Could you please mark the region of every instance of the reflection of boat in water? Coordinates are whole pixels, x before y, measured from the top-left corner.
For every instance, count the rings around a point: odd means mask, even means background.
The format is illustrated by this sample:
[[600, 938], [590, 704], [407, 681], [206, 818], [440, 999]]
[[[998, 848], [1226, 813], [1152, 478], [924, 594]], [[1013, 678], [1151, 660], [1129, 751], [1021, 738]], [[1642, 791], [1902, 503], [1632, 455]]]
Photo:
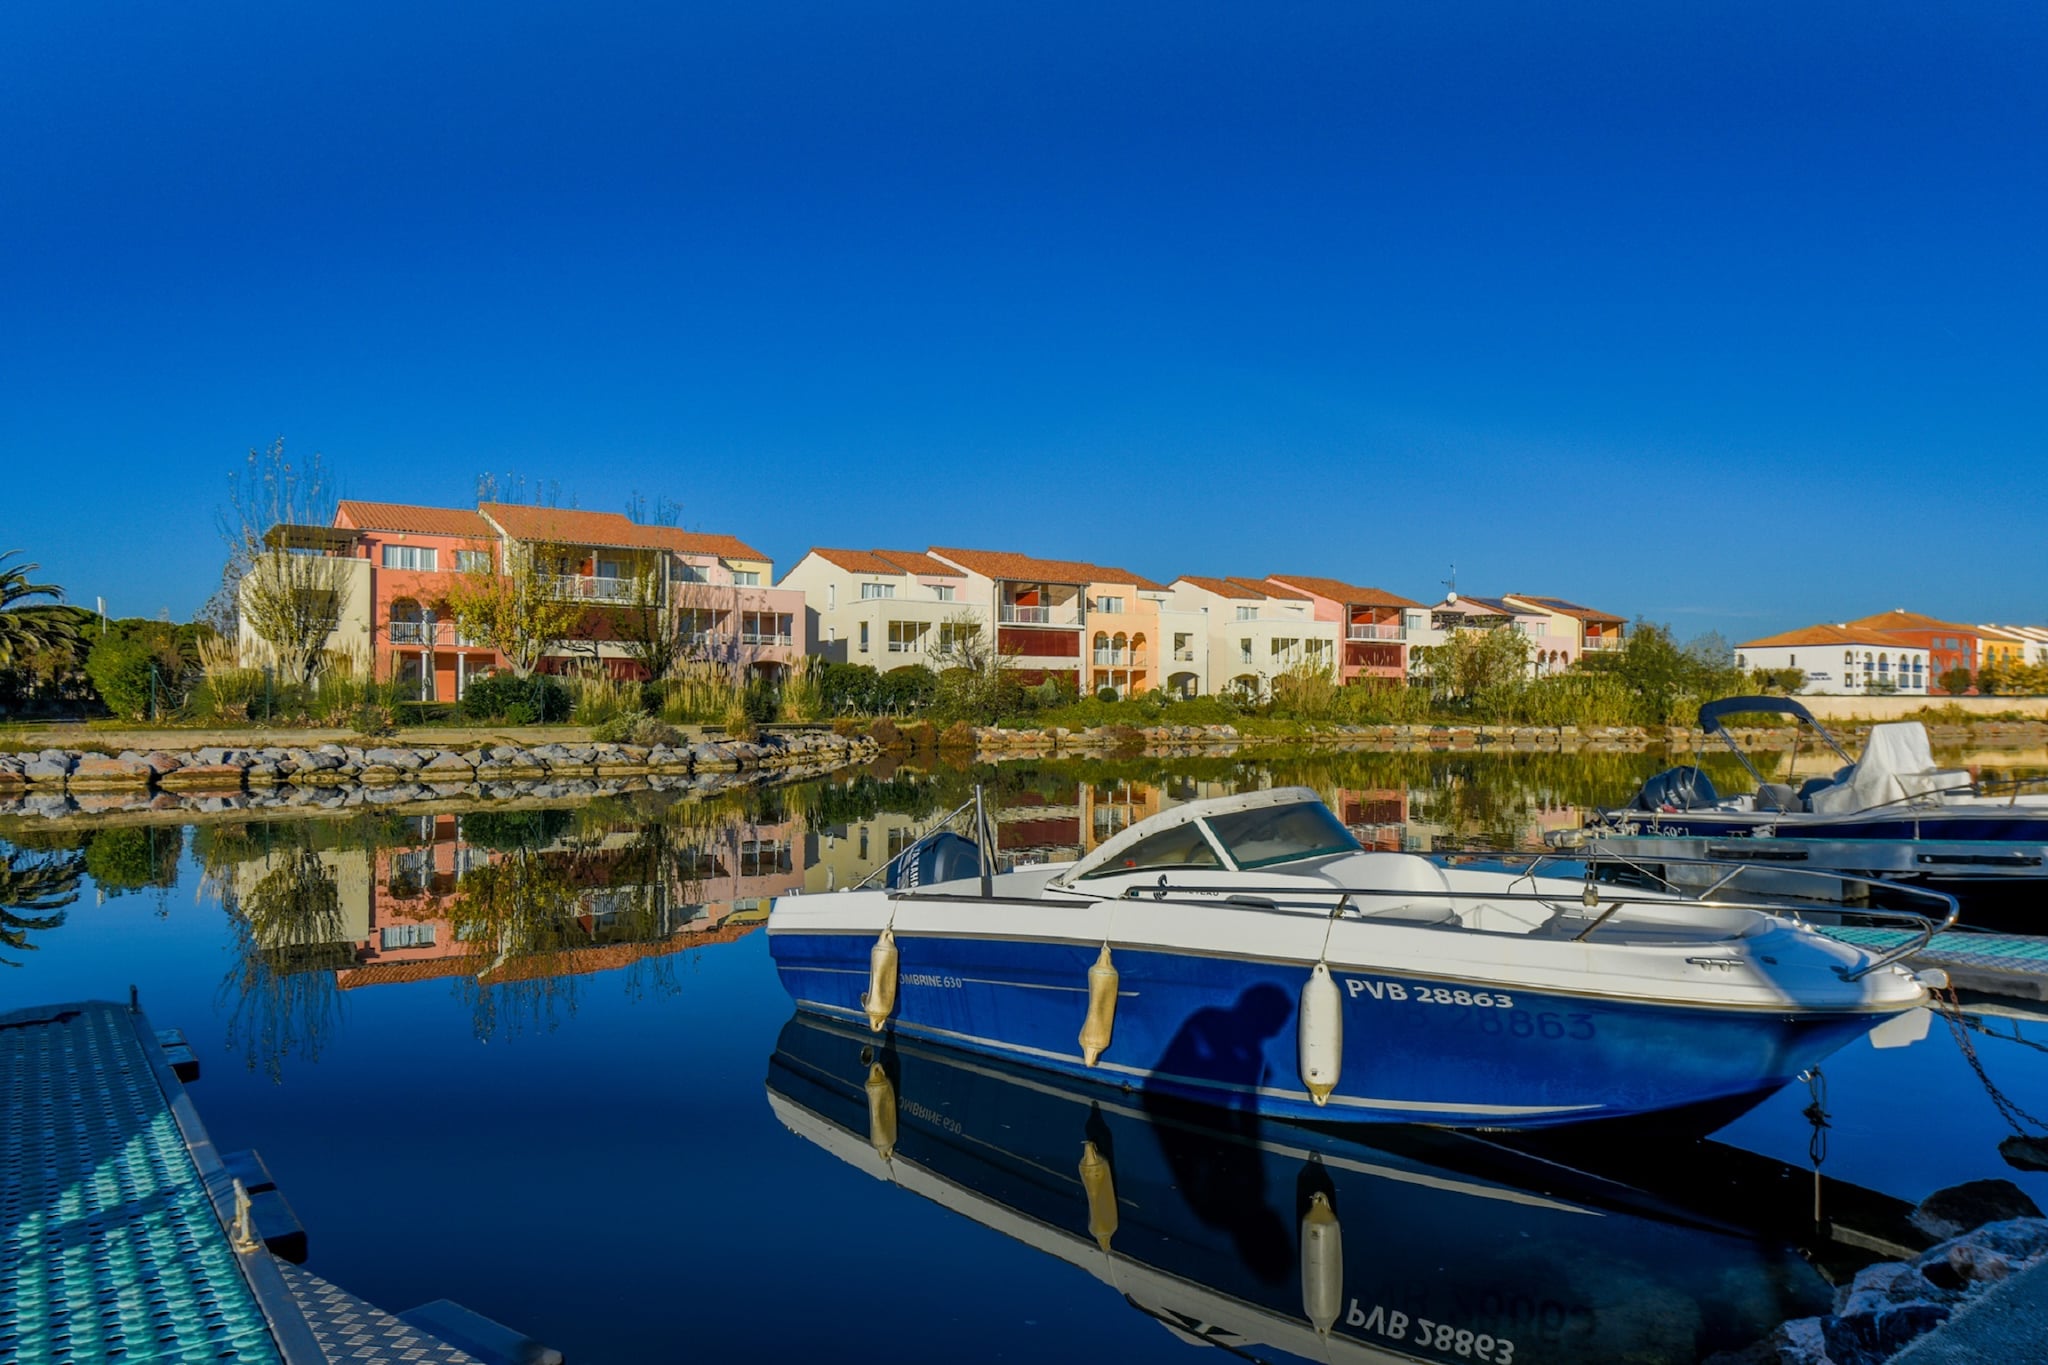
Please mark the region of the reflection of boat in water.
[[[1585, 832], [1611, 851], [1652, 860], [1660, 852], [1684, 857], [1751, 858], [1812, 871], [1843, 872], [1956, 894], [1975, 910], [1990, 896], [2036, 895], [2048, 881], [2048, 792], [2025, 790], [2033, 778], [1982, 782], [1966, 770], [1937, 767], [1924, 726], [1915, 720], [1872, 725], [1861, 756], [1854, 758], [1802, 703], [1790, 698], [1754, 696], [1722, 699], [1699, 708], [1701, 731], [1722, 737], [1756, 785], [1751, 792], [1724, 795], [1698, 766], [1679, 766], [1648, 777], [1626, 808], [1596, 814]], [[1785, 775], [1792, 777], [1802, 730], [1809, 729], [1842, 766], [1799, 784], [1771, 781], [1727, 729], [1728, 717], [1756, 712], [1791, 717], [1794, 745]], [[1818, 878], [1800, 888], [1786, 887], [1788, 894], [1809, 895]], [[1838, 890], [1857, 896], [1862, 888], [1847, 886]], [[1925, 901], [1906, 907], [1925, 911]]]
[[[1537, 1161], [1463, 1134], [1388, 1126], [1372, 1130], [1372, 1145], [1251, 1115], [1142, 1096], [904, 1039], [881, 1043], [856, 1026], [799, 1014], [784, 1027], [767, 1076], [769, 1104], [787, 1127], [851, 1165], [1081, 1268], [1182, 1338], [1242, 1350], [1267, 1347], [1323, 1361], [1597, 1365], [1616, 1360], [1686, 1361], [1750, 1344], [1783, 1320], [1825, 1310], [1830, 1293], [1822, 1277], [1785, 1244], [1756, 1236], [1737, 1191], [1702, 1179], [1697, 1210], [1552, 1160]], [[1772, 1180], [1756, 1223], [1798, 1212], [1805, 1185]]]
[[949, 834], [904, 855], [902, 886], [778, 900], [768, 928], [783, 985], [801, 1007], [1080, 1075], [1104, 1073], [1155, 1091], [1297, 1117], [1518, 1128], [1713, 1107], [1725, 1115], [1760, 1099], [1858, 1036], [1926, 1001], [1926, 989], [1897, 962], [1918, 944], [1878, 958], [1751, 905], [1597, 882], [1591, 871], [1445, 865], [1406, 853], [1366, 853], [1309, 789], [1288, 788], [1196, 801], [1136, 823], [1079, 861], [987, 875], [978, 846]]

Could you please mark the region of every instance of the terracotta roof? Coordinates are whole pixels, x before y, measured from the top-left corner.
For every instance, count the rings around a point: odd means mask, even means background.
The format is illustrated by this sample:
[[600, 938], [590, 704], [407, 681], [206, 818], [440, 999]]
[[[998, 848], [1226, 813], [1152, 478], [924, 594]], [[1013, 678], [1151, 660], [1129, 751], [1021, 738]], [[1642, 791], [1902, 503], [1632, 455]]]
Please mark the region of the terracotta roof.
[[1085, 562], [1040, 558], [1012, 552], [961, 549], [934, 546], [930, 553], [989, 578], [1016, 581], [1035, 581], [1080, 586], [1092, 583], [1127, 583], [1144, 590], [1163, 591], [1162, 585], [1122, 568]]
[[1625, 618], [1580, 605], [1560, 598], [1518, 593], [1510, 593], [1505, 597], [1514, 601], [1534, 604], [1545, 610], [1573, 617], [1583, 622], [1589, 622], [1625, 624]]
[[1419, 607], [1423, 604], [1377, 588], [1359, 586], [1328, 578], [1285, 574], [1267, 576], [1267, 581], [1282, 584], [1346, 605], [1410, 608]]
[[635, 961], [700, 947], [733, 942], [762, 927], [758, 924], [726, 926], [721, 922], [717, 928], [696, 932], [684, 930], [666, 938], [651, 942], [598, 945], [514, 957], [492, 968], [492, 955], [467, 952], [432, 958], [368, 964], [336, 971], [336, 986], [341, 989], [482, 974], [485, 984], [587, 973], [629, 965]]
[[497, 533], [484, 518], [474, 511], [355, 500], [342, 500], [337, 504], [336, 524], [352, 529], [487, 538], [495, 539]]
[[1176, 581], [1189, 583], [1222, 597], [1243, 600], [1276, 600], [1311, 601], [1308, 595], [1273, 582], [1257, 580], [1236, 576], [1221, 578], [1182, 574]]
[[1822, 623], [1739, 644], [1738, 649], [1767, 648], [1771, 647], [1847, 645], [1899, 647], [1899, 642], [1880, 632], [1846, 626]]
[[935, 559], [921, 552], [911, 551], [838, 549], [815, 547], [808, 551], [849, 572], [893, 576], [916, 575], [958, 578], [963, 576], [961, 569]]
[[1942, 620], [1902, 609], [1895, 610], [1855, 619], [1844, 623], [1847, 627], [1886, 631], [1916, 631], [1920, 630], [1954, 632], [1960, 634], [1975, 634], [1975, 627]]
[[766, 561], [770, 557], [731, 536], [691, 532], [668, 527], [640, 525], [622, 514], [537, 506], [488, 502], [479, 504], [479, 510], [515, 539], [638, 549], [656, 549]]

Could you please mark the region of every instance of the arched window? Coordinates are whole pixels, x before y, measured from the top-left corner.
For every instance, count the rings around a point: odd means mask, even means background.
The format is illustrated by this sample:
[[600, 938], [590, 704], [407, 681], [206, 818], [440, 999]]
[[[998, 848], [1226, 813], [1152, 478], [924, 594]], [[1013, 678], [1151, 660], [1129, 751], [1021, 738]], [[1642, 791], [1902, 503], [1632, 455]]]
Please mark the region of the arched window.
[[1098, 665], [1106, 665], [1110, 662], [1109, 651], [1109, 638], [1106, 633], [1098, 631], [1093, 638], [1093, 644], [1094, 662]]
[[393, 600], [389, 612], [389, 638], [393, 644], [427, 644], [426, 614], [420, 602], [412, 597], [401, 597]]

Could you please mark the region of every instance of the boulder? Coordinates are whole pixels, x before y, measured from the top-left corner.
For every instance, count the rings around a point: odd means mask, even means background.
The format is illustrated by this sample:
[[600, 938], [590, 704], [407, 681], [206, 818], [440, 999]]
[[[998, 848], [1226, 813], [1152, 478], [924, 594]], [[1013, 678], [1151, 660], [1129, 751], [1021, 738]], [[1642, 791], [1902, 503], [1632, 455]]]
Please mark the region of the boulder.
[[168, 790], [219, 790], [225, 788], [241, 788], [246, 773], [240, 765], [191, 763], [160, 777], [157, 785]]
[[420, 774], [424, 780], [439, 782], [451, 781], [466, 782], [473, 776], [475, 768], [465, 757], [443, 751], [436, 755], [420, 769]]
[[1821, 1334], [1826, 1346], [1826, 1358], [1834, 1365], [1883, 1365], [1909, 1343], [1948, 1320], [1952, 1311], [1948, 1305], [1923, 1302], [1902, 1304], [1871, 1313], [1821, 1318]]
[[408, 772], [414, 771], [424, 766], [426, 760], [417, 752], [410, 749], [391, 747], [380, 747], [366, 751], [363, 761], [364, 767], [386, 767]]
[[77, 762], [73, 756], [55, 751], [46, 751], [25, 759], [21, 770], [24, 777], [31, 783], [62, 783], [68, 778]]
[[155, 771], [138, 756], [128, 755], [113, 758], [95, 754], [80, 755], [68, 778], [74, 788], [124, 788], [147, 787], [156, 779]]
[[1837, 1316], [1867, 1316], [1905, 1303], [1924, 1302], [1953, 1303], [1959, 1296], [1953, 1290], [1938, 1287], [1924, 1276], [1918, 1264], [1883, 1262], [1862, 1268], [1849, 1284], [1838, 1289], [1834, 1309]]
[[1937, 1240], [1952, 1238], [1987, 1224], [2016, 1219], [2040, 1219], [2043, 1211], [2012, 1182], [2002, 1179], [1989, 1179], [1968, 1182], [1936, 1191], [1920, 1203], [1910, 1216], [1910, 1222]]

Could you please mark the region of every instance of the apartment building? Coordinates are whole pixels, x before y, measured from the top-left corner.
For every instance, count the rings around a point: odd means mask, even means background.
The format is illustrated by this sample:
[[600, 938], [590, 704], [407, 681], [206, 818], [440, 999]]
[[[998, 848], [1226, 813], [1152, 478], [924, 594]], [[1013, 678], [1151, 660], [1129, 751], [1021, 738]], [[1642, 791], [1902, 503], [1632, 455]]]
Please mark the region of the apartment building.
[[1139, 692], [1158, 685], [1158, 598], [1166, 589], [1153, 581], [1117, 567], [1031, 556], [1013, 552], [932, 546], [931, 557], [962, 571], [961, 598], [984, 607], [994, 624], [998, 648], [1014, 656], [1021, 675], [1031, 683], [1058, 676], [1070, 679], [1077, 690], [1095, 691], [1104, 686]]
[[1339, 680], [1346, 685], [1367, 678], [1404, 682], [1409, 672], [1409, 635], [1423, 627], [1427, 614], [1421, 603], [1378, 589], [1318, 576], [1269, 574], [1266, 581], [1308, 596], [1316, 619], [1338, 623], [1340, 630]]
[[1930, 679], [1930, 694], [1945, 694], [1938, 681], [1944, 674], [1959, 669], [1975, 674], [1979, 668], [1983, 641], [1976, 627], [1943, 620], [1903, 609], [1895, 609], [1842, 623], [1845, 628], [1865, 632], [1875, 632], [1893, 645], [1916, 648], [1925, 652]]
[[[683, 613], [690, 623], [689, 654], [775, 675], [801, 655], [795, 631], [803, 609], [802, 595], [768, 587], [774, 566], [767, 556], [731, 536], [641, 525], [620, 514], [486, 502], [470, 510], [344, 499], [331, 527], [278, 527], [270, 542], [290, 550], [346, 559], [341, 620], [327, 647], [369, 661], [378, 677], [416, 686], [424, 699], [459, 699], [469, 678], [507, 662], [489, 645], [457, 630], [448, 597], [460, 574], [503, 573], [514, 545], [541, 557], [549, 584], [561, 598], [588, 606], [579, 627], [540, 665], [546, 672], [592, 662], [624, 677], [641, 672], [619, 640], [614, 615], [650, 589], [664, 609]], [[260, 656], [264, 649], [245, 617], [240, 634], [245, 648]]]
[[779, 587], [802, 595], [806, 651], [838, 663], [863, 663], [884, 671], [911, 665], [942, 666], [957, 633], [991, 630], [988, 603], [962, 595], [968, 577], [963, 570], [919, 551], [834, 549], [821, 547], [808, 550], [781, 579]]
[[1313, 597], [1273, 581], [1236, 577], [1217, 578], [1183, 575], [1171, 584], [1172, 603], [1178, 610], [1203, 621], [1207, 637], [1211, 690], [1233, 689], [1263, 698], [1270, 696], [1273, 680], [1299, 666], [1337, 669], [1342, 626], [1338, 620], [1317, 620]]
[[1411, 634], [1411, 650], [1443, 644], [1459, 631], [1515, 630], [1525, 639], [1530, 675], [1539, 677], [1564, 669], [1578, 651], [1577, 627], [1558, 627], [1553, 634], [1554, 620], [1548, 611], [1518, 605], [1506, 598], [1465, 596], [1454, 591], [1426, 611], [1429, 625]]
[[1532, 637], [1543, 654], [1538, 672], [1555, 672], [1572, 665], [1587, 654], [1619, 650], [1625, 643], [1625, 619], [1556, 597], [1509, 593], [1501, 599], [1502, 603], [1526, 614], [1542, 616], [1541, 633]]
[[1900, 694], [1925, 695], [1934, 688], [1929, 651], [1922, 646], [1904, 645], [1887, 633], [1850, 623], [1838, 624], [1823, 623], [1738, 644], [1736, 664], [1744, 670], [1798, 670], [1804, 675], [1798, 691], [1805, 694], [1836, 695]]

